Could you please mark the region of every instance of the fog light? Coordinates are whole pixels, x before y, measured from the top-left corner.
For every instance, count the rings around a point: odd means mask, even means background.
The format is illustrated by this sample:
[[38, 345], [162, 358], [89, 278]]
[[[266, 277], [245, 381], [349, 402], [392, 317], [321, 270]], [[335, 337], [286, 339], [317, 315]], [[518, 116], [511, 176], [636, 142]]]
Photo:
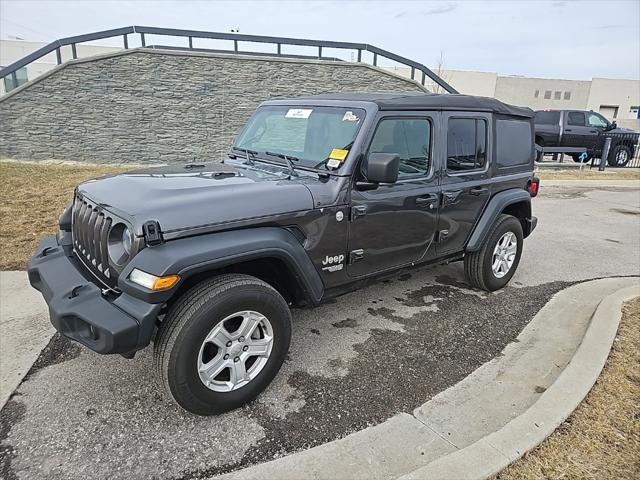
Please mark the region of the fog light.
[[173, 287], [181, 278], [177, 275], [171, 275], [159, 277], [134, 268], [129, 277], [132, 282], [154, 291], [167, 289]]

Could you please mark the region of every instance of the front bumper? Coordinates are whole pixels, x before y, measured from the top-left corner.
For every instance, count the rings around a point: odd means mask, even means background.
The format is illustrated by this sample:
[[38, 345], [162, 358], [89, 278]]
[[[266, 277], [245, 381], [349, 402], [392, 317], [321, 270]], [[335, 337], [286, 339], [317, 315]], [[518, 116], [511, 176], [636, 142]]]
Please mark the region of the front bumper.
[[102, 289], [92, 280], [72, 254], [70, 245], [58, 240], [54, 235], [42, 240], [35, 254], [28, 263], [28, 274], [31, 285], [41, 292], [49, 308], [51, 322], [58, 332], [67, 337], [78, 342], [99, 353], [128, 353], [146, 347], [150, 342], [162, 304], [150, 304], [125, 293], [111, 297], [103, 295]]

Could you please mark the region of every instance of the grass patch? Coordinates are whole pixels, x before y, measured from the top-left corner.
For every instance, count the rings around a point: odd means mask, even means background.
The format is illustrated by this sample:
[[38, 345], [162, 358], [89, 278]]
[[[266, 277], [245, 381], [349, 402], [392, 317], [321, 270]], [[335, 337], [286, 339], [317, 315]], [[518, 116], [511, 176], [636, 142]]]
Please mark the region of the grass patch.
[[618, 334], [602, 374], [591, 391], [575, 412], [540, 446], [499, 474], [497, 480], [534, 479], [627, 479], [640, 478], [640, 298], [625, 304]]
[[536, 175], [542, 180], [640, 180], [640, 169], [631, 169], [629, 168], [605, 170], [603, 173], [596, 170], [590, 170], [568, 169], [564, 170], [544, 169], [545, 168], [536, 170]]
[[58, 218], [67, 204], [71, 201], [75, 186], [85, 180], [125, 170], [127, 167], [51, 165], [7, 162], [0, 162], [0, 230], [0, 270], [25, 270], [27, 260], [33, 253], [39, 241], [47, 235], [56, 233], [58, 229]]

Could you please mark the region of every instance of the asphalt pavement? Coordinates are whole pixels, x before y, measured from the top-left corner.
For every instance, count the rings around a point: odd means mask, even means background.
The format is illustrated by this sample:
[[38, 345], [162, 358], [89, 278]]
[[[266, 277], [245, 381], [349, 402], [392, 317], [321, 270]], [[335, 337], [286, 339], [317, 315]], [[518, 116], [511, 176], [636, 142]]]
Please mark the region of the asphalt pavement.
[[0, 414], [0, 475], [4, 478], [200, 478], [241, 468], [334, 440], [412, 409], [459, 381], [507, 347], [554, 293], [577, 281], [604, 276], [637, 274], [640, 269], [640, 188], [616, 188], [548, 187], [543, 186], [540, 196], [534, 200], [534, 212], [539, 218], [538, 228], [526, 243], [520, 267], [509, 288], [492, 294], [471, 290], [464, 284], [461, 263], [401, 273], [394, 278], [347, 295], [317, 309], [295, 311], [292, 344], [288, 359], [271, 386], [255, 402], [228, 414], [207, 418], [192, 416], [169, 403], [154, 379], [149, 352], [143, 351], [130, 361], [118, 356], [100, 356], [55, 336]]

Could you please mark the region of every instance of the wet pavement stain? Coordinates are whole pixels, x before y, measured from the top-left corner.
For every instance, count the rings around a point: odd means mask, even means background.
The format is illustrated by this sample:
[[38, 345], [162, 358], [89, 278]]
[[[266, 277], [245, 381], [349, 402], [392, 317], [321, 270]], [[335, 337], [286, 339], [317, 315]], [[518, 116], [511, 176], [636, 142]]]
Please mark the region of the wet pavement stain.
[[338, 328], [354, 328], [359, 325], [358, 324], [358, 320], [352, 318], [348, 318], [346, 319], [338, 322], [332, 323], [333, 327]]
[[266, 435], [238, 461], [201, 470], [188, 471], [178, 478], [182, 480], [198, 479], [224, 473], [267, 461], [338, 439], [367, 427], [378, 424], [400, 412], [410, 412], [436, 394], [461, 380], [481, 365], [500, 354], [506, 345], [515, 340], [522, 329], [555, 293], [571, 284], [567, 282], [555, 282], [550, 284], [525, 288], [509, 288], [487, 297], [461, 293], [454, 287], [446, 285], [432, 285], [410, 292], [404, 303], [409, 307], [437, 302], [438, 312], [429, 311], [401, 317], [396, 310], [384, 307], [375, 310], [375, 314], [403, 324], [405, 331], [375, 330], [366, 342], [354, 346], [359, 355], [346, 362], [347, 374], [341, 378], [328, 378], [299, 371], [292, 373], [288, 382], [304, 400], [304, 407], [276, 421], [263, 410], [256, 416]]

